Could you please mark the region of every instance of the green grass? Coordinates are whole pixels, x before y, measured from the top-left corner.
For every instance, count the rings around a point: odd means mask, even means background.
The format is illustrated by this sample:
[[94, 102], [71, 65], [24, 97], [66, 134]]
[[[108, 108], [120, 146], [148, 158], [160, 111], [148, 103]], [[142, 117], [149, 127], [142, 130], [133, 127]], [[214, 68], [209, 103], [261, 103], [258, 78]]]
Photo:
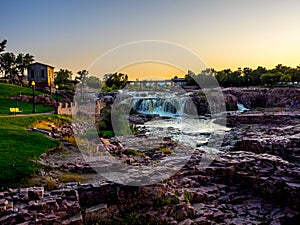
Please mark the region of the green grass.
[[16, 186], [19, 185], [23, 178], [31, 176], [38, 167], [35, 161], [44, 152], [48, 149], [60, 145], [59, 141], [48, 138], [42, 134], [26, 130], [26, 128], [38, 120], [61, 121], [70, 121], [70, 119], [65, 116], [53, 115], [41, 115], [43, 116], [25, 117], [18, 117], [0, 118], [0, 187]]
[[[22, 87], [15, 85], [0, 83], [0, 115], [7, 115], [12, 114], [9, 112], [9, 108], [12, 108], [17, 107], [21, 110], [23, 114], [28, 114], [32, 113], [32, 103], [27, 103], [15, 100], [8, 99], [10, 98], [8, 97], [22, 95], [27, 95], [32, 96], [32, 89], [27, 87]], [[54, 109], [52, 108], [39, 105], [36, 105], [36, 112], [39, 113], [54, 111]], [[36, 90], [35, 95], [40, 95], [45, 93], [37, 91]], [[55, 98], [55, 95], [52, 95], [52, 98]]]

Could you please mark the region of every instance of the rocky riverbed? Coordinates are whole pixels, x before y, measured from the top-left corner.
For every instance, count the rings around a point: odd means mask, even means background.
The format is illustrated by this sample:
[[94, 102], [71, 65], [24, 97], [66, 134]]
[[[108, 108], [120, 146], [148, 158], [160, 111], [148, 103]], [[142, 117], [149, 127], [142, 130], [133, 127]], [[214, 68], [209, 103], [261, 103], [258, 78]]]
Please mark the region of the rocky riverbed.
[[[286, 111], [281, 108], [277, 111], [264, 109], [237, 114], [228, 115], [228, 124], [231, 128], [226, 134], [221, 149], [217, 156], [207, 168], [202, 168], [204, 150], [200, 147], [195, 150], [186, 164], [172, 176], [161, 182], [152, 185], [142, 186], [130, 186], [117, 184], [106, 180], [94, 171], [92, 166], [88, 164], [75, 146], [63, 140], [61, 147], [50, 151], [42, 155], [40, 162], [44, 167], [35, 179], [42, 179], [47, 177], [58, 184], [53, 190], [48, 190], [43, 187], [36, 187], [12, 189], [0, 193], [0, 224], [131, 224], [233, 224], [285, 224], [289, 225], [298, 224], [300, 217], [300, 193], [299, 142], [300, 120], [298, 109]], [[120, 146], [116, 140], [103, 139], [102, 144], [105, 149], [128, 165], [139, 166], [169, 157], [178, 145], [166, 137], [160, 144], [167, 153], [149, 146], [153, 154], [128, 154], [126, 146]], [[78, 174], [83, 177], [83, 181], [63, 183], [57, 181], [57, 175], [66, 172], [70, 172]], [[56, 138], [61, 138], [60, 135], [52, 135]]]

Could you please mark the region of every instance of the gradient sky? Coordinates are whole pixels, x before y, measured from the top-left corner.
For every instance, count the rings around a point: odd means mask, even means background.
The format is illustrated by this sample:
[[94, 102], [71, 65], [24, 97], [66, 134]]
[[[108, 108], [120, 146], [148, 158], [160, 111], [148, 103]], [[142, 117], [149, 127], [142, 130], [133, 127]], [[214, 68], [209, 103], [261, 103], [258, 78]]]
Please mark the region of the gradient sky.
[[[79, 70], [89, 68], [92, 62], [107, 51], [125, 43], [143, 40], [160, 40], [178, 44], [190, 50], [200, 57], [207, 66], [219, 70], [229, 68], [234, 70], [240, 67], [248, 67], [255, 68], [260, 65], [268, 68], [272, 68], [279, 63], [294, 67], [300, 64], [300, 0], [174, 0], [71, 0], [53, 0], [49, 1], [33, 0], [20, 1], [12, 0], [2, 0], [0, 18], [0, 40], [8, 39], [7, 51], [29, 53], [34, 54], [35, 60], [55, 66], [57, 70], [61, 68], [72, 70], [74, 74]], [[127, 66], [119, 71], [127, 71], [131, 79], [138, 77], [148, 76], [153, 68], [155, 75], [164, 77], [184, 74], [184, 72], [168, 66], [156, 65], [145, 63], [145, 65], [138, 64]], [[191, 64], [182, 69], [186, 71], [190, 69], [197, 73], [197, 66]]]

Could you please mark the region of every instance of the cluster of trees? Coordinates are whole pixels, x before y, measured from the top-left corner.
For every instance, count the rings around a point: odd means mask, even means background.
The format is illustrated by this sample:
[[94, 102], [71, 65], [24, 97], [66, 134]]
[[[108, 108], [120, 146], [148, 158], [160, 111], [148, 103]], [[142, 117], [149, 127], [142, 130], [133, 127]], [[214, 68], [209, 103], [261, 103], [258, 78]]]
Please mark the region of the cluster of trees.
[[128, 76], [127, 74], [119, 73], [115, 72], [117, 73], [109, 74], [105, 74], [103, 79], [104, 85], [103, 83], [102, 90], [105, 91], [111, 91], [115, 90], [122, 89], [125, 87], [128, 82]]
[[204, 82], [209, 80], [209, 76], [214, 76], [222, 87], [241, 87], [252, 86], [267, 85], [272, 86], [279, 83], [300, 82], [300, 65], [295, 68], [281, 65], [283, 64], [278, 64], [273, 68], [268, 70], [265, 67], [259, 66], [255, 69], [253, 69], [246, 67], [242, 69], [240, 68], [234, 71], [230, 69], [226, 69], [219, 71], [212, 69], [204, 69], [201, 73], [197, 75], [191, 71], [190, 71], [185, 75], [188, 85], [198, 85], [196, 81]]
[[65, 69], [60, 69], [59, 71], [55, 72], [55, 78], [54, 83], [60, 87], [60, 88], [74, 90], [74, 85], [77, 83], [82, 84], [80, 85], [91, 87], [89, 88], [100, 89], [101, 87], [101, 83], [100, 79], [94, 76], [88, 76], [89, 72], [86, 70], [82, 70], [77, 72], [78, 77], [77, 75], [75, 78], [76, 83], [72, 81], [72, 75], [73, 75], [72, 71]]
[[[96, 89], [100, 89], [102, 86], [105, 91], [110, 91], [123, 88], [127, 83], [129, 77], [125, 74], [120, 73], [108, 74], [104, 75], [103, 82], [95, 76], [90, 76], [88, 70], [82, 70], [77, 72], [77, 76], [75, 78], [76, 82], [72, 81], [73, 72], [67, 69], [61, 69], [55, 72], [55, 78], [54, 83], [59, 86], [59, 88], [74, 90], [74, 86], [76, 83]], [[9, 83], [20, 85], [24, 85], [24, 80], [26, 68], [35, 61], [34, 56], [28, 53], [24, 54], [20, 53], [16, 55], [11, 52], [4, 52], [7, 44], [7, 40], [0, 41], [0, 74], [5, 78], [9, 79]]]
[[10, 52], [4, 52], [5, 48], [6, 48], [7, 40], [4, 40], [0, 42], [0, 71], [4, 77], [9, 79], [9, 83], [21, 85], [23, 85], [23, 81], [25, 74], [24, 74], [27, 67], [29, 65], [35, 61], [34, 56], [28, 53], [24, 54], [20, 53], [16, 55], [14, 53]]
[[[76, 82], [75, 83], [79, 83], [81, 85], [89, 87], [94, 89], [98, 89], [102, 88], [103, 91], [111, 91], [124, 88], [126, 85], [128, 81], [128, 75], [126, 74], [121, 73], [105, 74], [102, 82], [98, 77], [90, 75], [88, 71], [86, 70], [82, 70], [77, 72], [77, 76], [75, 78]], [[59, 85], [60, 88], [70, 89], [74, 89], [74, 81], [73, 83], [72, 80], [72, 75], [73, 75], [72, 71], [65, 69], [60, 69], [59, 71], [55, 72], [55, 78], [54, 83], [58, 85]]]

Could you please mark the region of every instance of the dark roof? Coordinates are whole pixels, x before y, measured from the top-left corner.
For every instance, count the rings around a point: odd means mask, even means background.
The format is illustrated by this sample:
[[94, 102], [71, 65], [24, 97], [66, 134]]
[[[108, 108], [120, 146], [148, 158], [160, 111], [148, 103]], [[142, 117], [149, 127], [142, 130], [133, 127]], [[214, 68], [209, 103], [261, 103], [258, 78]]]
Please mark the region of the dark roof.
[[37, 62], [30, 64], [29, 66], [38, 64], [39, 65], [47, 66], [52, 68], [56, 68], [54, 67], [43, 63]]

